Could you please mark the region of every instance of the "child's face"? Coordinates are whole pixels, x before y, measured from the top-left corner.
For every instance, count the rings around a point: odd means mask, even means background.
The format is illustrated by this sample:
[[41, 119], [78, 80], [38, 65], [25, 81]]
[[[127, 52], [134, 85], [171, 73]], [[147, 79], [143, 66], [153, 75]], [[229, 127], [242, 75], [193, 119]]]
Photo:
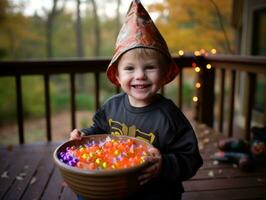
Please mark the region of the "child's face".
[[128, 93], [129, 100], [131, 105], [137, 107], [142, 107], [150, 104], [154, 99], [157, 92], [162, 86], [164, 83], [164, 77], [166, 65], [162, 55], [154, 50], [149, 50], [145, 49], [144, 51], [152, 51], [147, 54], [140, 51], [140, 49], [133, 49], [123, 54], [118, 64], [118, 69], [117, 78], [124, 92]]

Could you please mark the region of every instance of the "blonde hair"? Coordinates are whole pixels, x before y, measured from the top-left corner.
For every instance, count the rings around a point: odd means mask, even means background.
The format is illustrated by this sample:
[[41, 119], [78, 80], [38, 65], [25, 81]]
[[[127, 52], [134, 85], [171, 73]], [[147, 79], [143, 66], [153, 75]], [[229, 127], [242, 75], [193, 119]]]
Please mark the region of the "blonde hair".
[[[158, 59], [164, 69], [164, 71], [167, 71], [169, 68], [170, 62], [168, 58], [162, 53], [159, 51], [155, 49], [148, 48], [142, 47], [137, 47], [139, 48], [134, 48], [134, 52], [135, 56], [140, 56], [144, 58], [154, 58]], [[128, 52], [126, 51], [117, 59], [116, 63], [118, 64], [120, 61], [120, 60], [124, 53]], [[131, 48], [129, 51], [132, 50]]]

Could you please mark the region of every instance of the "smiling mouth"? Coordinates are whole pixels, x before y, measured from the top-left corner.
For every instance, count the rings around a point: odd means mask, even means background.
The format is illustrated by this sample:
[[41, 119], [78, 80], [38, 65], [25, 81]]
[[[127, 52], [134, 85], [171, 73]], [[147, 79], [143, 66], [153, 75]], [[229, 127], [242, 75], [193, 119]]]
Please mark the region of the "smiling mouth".
[[149, 87], [151, 85], [149, 84], [145, 85], [132, 85], [133, 88], [138, 89], [144, 89]]

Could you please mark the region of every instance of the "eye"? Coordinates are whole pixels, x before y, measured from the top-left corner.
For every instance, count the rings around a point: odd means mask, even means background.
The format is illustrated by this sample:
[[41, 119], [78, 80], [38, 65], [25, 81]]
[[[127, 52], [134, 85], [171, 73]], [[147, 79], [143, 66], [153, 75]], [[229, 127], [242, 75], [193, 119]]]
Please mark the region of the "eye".
[[125, 66], [123, 69], [127, 71], [133, 71], [134, 69], [134, 67], [132, 66]]
[[144, 68], [147, 70], [153, 70], [159, 68], [157, 66], [153, 65], [149, 65]]

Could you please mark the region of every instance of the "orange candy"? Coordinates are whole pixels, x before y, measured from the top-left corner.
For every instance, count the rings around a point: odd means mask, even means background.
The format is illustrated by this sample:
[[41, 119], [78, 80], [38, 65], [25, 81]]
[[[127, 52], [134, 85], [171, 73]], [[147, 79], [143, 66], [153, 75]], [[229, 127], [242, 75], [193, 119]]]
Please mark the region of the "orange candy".
[[98, 144], [92, 143], [94, 144], [86, 144], [79, 147], [72, 147], [68, 150], [72, 155], [78, 159], [76, 166], [77, 168], [90, 170], [121, 169], [135, 166], [143, 163], [142, 157], [147, 154], [147, 147], [141, 144], [137, 144], [134, 140], [130, 139], [122, 140], [117, 140], [113, 139], [111, 140], [107, 140]]

